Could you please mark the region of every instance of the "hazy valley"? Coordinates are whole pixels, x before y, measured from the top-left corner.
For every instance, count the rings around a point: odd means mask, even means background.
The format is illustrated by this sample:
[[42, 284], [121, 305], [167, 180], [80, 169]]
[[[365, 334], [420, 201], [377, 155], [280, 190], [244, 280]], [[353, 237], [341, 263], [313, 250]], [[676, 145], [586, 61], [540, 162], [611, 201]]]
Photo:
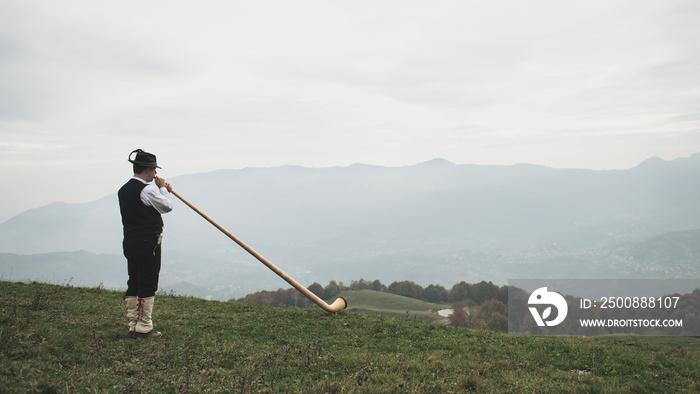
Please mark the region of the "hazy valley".
[[[550, 168], [530, 165], [500, 166], [456, 165], [440, 159], [412, 166], [392, 168], [362, 165], [316, 169], [291, 166], [259, 169], [223, 170], [168, 179], [178, 193], [303, 284], [376, 278], [385, 283], [407, 279], [423, 285], [486, 281], [503, 284], [510, 278], [700, 278], [700, 153], [691, 157], [668, 161], [652, 158], [629, 170], [601, 171]], [[0, 224], [0, 274], [4, 280], [34, 280], [92, 286], [100, 283], [109, 288], [122, 288], [126, 279], [125, 259], [121, 256], [121, 224], [116, 193], [87, 204], [56, 203], [28, 211]], [[178, 293], [220, 299], [236, 298], [256, 290], [286, 287], [288, 285], [177, 199], [174, 211], [164, 216], [166, 222], [161, 287]]]

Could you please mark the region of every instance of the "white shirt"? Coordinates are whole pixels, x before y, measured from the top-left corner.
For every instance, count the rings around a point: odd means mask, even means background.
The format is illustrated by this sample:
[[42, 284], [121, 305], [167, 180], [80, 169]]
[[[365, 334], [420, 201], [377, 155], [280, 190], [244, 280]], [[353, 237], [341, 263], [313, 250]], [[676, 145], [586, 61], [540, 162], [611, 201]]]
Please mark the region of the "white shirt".
[[173, 203], [170, 197], [170, 194], [165, 187], [159, 188], [154, 184], [148, 183], [138, 177], [134, 177], [131, 179], [136, 179], [147, 185], [142, 190], [140, 194], [140, 198], [144, 205], [153, 207], [161, 214], [170, 212], [173, 208]]

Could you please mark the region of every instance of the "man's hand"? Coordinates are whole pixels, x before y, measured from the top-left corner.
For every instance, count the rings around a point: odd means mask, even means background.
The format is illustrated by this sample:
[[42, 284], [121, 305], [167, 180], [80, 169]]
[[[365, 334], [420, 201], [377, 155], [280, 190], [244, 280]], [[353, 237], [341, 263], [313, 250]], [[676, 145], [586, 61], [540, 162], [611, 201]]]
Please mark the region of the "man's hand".
[[156, 176], [154, 179], [156, 185], [159, 189], [165, 187], [166, 183], [164, 179]]
[[172, 188], [170, 184], [169, 183], [165, 183], [165, 186], [168, 192], [171, 193], [172, 193]]

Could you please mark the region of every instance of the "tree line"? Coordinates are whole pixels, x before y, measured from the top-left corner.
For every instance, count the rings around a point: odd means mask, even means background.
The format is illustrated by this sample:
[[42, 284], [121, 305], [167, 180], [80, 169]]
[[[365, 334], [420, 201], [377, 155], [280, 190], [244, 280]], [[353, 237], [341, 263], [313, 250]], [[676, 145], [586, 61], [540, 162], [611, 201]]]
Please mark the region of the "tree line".
[[[342, 291], [351, 290], [371, 290], [404, 296], [433, 303], [461, 303], [475, 305], [480, 305], [489, 300], [496, 300], [507, 304], [508, 290], [507, 286], [498, 286], [490, 282], [482, 281], [478, 283], [472, 284], [463, 281], [452, 286], [449, 290], [441, 285], [430, 284], [426, 288], [412, 281], [405, 281], [393, 282], [387, 286], [377, 280], [372, 281], [361, 279], [352, 281], [349, 286], [341, 282], [331, 281], [325, 286], [315, 282], [308, 286], [308, 290], [328, 302], [338, 296]], [[237, 300], [232, 298], [231, 302], [241, 302], [280, 307], [310, 307], [314, 304], [293, 288], [270, 291], [261, 291], [250, 294]]]
[[[462, 281], [452, 286], [449, 290], [441, 285], [430, 284], [426, 288], [412, 281], [403, 281], [393, 282], [387, 286], [377, 280], [372, 281], [362, 279], [352, 281], [349, 286], [342, 282], [330, 281], [326, 286], [316, 283], [308, 286], [308, 290], [329, 303], [343, 291], [350, 290], [371, 290], [403, 296], [439, 304], [451, 304], [453, 312], [448, 318], [449, 324], [454, 326], [503, 331], [507, 331], [508, 327], [507, 315], [508, 286], [498, 286], [490, 282], [483, 281], [473, 284]], [[232, 298], [231, 302], [240, 302], [279, 307], [298, 307], [305, 308], [315, 306], [311, 301], [295, 289], [289, 288], [272, 291], [261, 291], [250, 294], [237, 300]]]
[[[472, 284], [463, 281], [454, 285], [448, 290], [442, 286], [433, 284], [423, 287], [411, 281], [394, 282], [387, 286], [378, 280], [370, 281], [362, 279], [351, 282], [348, 287], [341, 282], [331, 281], [325, 287], [315, 282], [307, 288], [325, 301], [332, 301], [344, 290], [371, 290], [399, 295], [438, 304], [450, 304], [453, 311], [448, 317], [449, 324], [454, 326], [501, 331], [508, 331], [508, 286], [497, 286], [490, 282], [483, 281]], [[674, 295], [680, 301], [672, 307], [656, 308], [622, 308], [617, 311], [616, 319], [631, 319], [650, 318], [649, 312], [654, 319], [682, 319], [684, 327], [678, 333], [692, 332], [692, 328], [700, 324], [700, 316], [697, 312], [697, 306], [700, 302], [700, 290], [697, 289], [688, 294]], [[610, 328], [602, 327], [579, 327], [575, 324], [582, 318], [600, 319], [603, 309], [591, 308], [581, 312], [581, 316], [573, 314], [582, 301], [579, 297], [565, 296], [569, 312], [568, 318], [558, 326], [570, 334], [593, 335], [606, 335], [626, 332], [627, 327]], [[263, 291], [250, 294], [238, 300], [233, 299], [229, 302], [241, 302], [280, 307], [314, 307], [313, 303], [294, 288]], [[514, 332], [529, 332], [535, 323], [531, 317], [528, 307], [529, 294], [521, 289], [511, 287], [511, 305], [515, 305], [512, 321]], [[645, 330], [635, 331], [653, 333], [656, 327], [650, 327]]]

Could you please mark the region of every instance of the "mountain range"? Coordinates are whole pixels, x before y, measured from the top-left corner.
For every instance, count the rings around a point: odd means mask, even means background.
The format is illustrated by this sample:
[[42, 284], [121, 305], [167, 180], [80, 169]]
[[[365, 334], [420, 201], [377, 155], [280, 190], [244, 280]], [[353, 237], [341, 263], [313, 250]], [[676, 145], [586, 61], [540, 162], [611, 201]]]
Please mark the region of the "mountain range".
[[[699, 247], [700, 233], [700, 154], [669, 161], [652, 158], [629, 170], [557, 169], [525, 164], [509, 166], [457, 165], [441, 159], [404, 167], [383, 167], [358, 164], [344, 167], [310, 168], [291, 166], [226, 170], [168, 178], [178, 193], [302, 284], [377, 278], [385, 283], [408, 279], [424, 285], [490, 280], [505, 284], [508, 278], [651, 277], [700, 277]], [[121, 224], [116, 193], [93, 202], [81, 204], [56, 203], [24, 212], [0, 224], [0, 274], [4, 279], [60, 281], [72, 280], [80, 284], [123, 287], [126, 279], [125, 261], [121, 255]], [[165, 216], [162, 287], [183, 294], [225, 299], [288, 285], [175, 197], [175, 210]]]

